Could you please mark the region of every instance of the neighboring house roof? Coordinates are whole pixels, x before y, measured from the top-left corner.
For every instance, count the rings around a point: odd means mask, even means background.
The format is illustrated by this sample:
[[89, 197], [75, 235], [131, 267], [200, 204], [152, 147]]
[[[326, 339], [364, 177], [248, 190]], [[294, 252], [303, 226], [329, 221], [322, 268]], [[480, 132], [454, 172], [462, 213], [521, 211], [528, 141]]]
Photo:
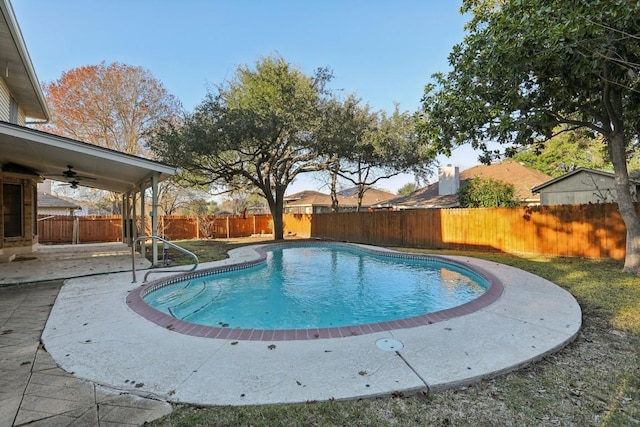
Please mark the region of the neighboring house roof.
[[303, 190], [305, 191], [298, 192], [284, 197], [285, 202], [291, 202], [307, 198], [316, 195], [325, 195], [325, 194], [317, 191], [311, 190]]
[[[512, 161], [506, 161], [489, 165], [479, 165], [460, 172], [460, 187], [464, 186], [470, 180], [475, 177], [506, 182], [514, 185], [514, 195], [519, 201], [529, 202], [539, 200], [539, 196], [533, 195], [531, 188], [549, 180], [551, 176]], [[446, 195], [439, 195], [438, 183], [436, 182], [405, 196], [398, 197], [388, 201], [387, 205], [396, 206], [430, 208], [447, 208], [459, 206], [456, 194]]]
[[0, 57], [4, 60], [1, 64], [3, 78], [16, 102], [22, 107], [28, 117], [45, 121], [50, 117], [49, 111], [31, 60], [29, 55], [12, 7], [8, 0], [0, 0], [0, 41]]
[[[532, 188], [532, 193], [539, 193], [543, 189], [566, 179], [577, 174], [586, 173], [603, 176], [608, 178], [615, 179], [615, 174], [608, 172], [587, 168], [581, 167], [572, 171], [543, 183], [537, 186]], [[631, 184], [640, 185], [640, 180], [629, 179]]]
[[42, 192], [38, 192], [37, 203], [38, 209], [46, 208], [53, 209], [72, 209], [77, 210], [81, 209], [81, 206], [66, 200], [57, 197], [47, 193]]
[[[381, 190], [373, 188], [369, 188], [364, 192], [363, 199], [363, 205], [369, 206], [384, 202], [391, 199], [395, 198], [397, 195], [384, 190]], [[348, 189], [343, 190], [337, 193], [337, 195], [352, 199], [357, 203], [357, 188], [353, 187]]]
[[385, 206], [419, 207], [424, 208], [447, 208], [459, 206], [457, 195], [439, 195], [438, 186], [437, 182], [404, 196], [402, 196], [386, 201]]
[[[308, 191], [308, 196], [299, 199], [287, 202], [286, 207], [303, 206], [332, 206], [332, 201], [330, 195], [313, 191]], [[368, 188], [363, 195], [362, 206], [365, 207], [370, 206], [384, 202], [395, 197], [396, 195], [382, 190], [378, 190], [373, 188]], [[357, 191], [353, 191], [349, 189], [337, 193], [338, 203], [338, 207], [356, 207], [358, 203], [357, 196]]]

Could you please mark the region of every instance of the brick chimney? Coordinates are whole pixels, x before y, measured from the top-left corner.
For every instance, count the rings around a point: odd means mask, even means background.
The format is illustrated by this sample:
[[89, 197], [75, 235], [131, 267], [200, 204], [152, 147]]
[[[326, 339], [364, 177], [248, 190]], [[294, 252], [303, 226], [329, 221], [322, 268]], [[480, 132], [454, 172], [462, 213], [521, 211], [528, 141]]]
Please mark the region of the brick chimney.
[[452, 195], [457, 194], [460, 185], [459, 168], [456, 166], [447, 165], [446, 167], [442, 167], [439, 169], [438, 192], [439, 195]]

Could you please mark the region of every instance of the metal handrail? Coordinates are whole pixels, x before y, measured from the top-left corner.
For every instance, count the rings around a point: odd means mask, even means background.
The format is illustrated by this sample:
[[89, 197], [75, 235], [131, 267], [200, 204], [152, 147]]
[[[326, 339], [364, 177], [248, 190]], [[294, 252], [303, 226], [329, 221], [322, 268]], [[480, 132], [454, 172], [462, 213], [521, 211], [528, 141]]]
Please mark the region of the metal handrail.
[[163, 247], [168, 244], [169, 246], [173, 247], [182, 252], [193, 257], [195, 261], [193, 267], [187, 270], [148, 270], [144, 277], [143, 282], [146, 282], [148, 275], [152, 273], [173, 272], [187, 272], [195, 270], [198, 266], [199, 261], [197, 256], [192, 252], [185, 249], [163, 238], [156, 236], [142, 236], [135, 239], [132, 244], [132, 271], [133, 279], [132, 283], [136, 283], [135, 251], [136, 246], [138, 242], [145, 241], [149, 239], [155, 239], [159, 240], [163, 242]]

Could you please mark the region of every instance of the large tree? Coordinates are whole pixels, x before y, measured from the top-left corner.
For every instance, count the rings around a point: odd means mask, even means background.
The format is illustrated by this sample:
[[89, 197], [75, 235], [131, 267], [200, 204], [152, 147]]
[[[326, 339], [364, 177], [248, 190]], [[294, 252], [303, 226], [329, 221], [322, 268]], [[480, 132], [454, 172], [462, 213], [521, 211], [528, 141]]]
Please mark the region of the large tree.
[[350, 149], [345, 153], [341, 168], [338, 173], [344, 179], [352, 183], [357, 188], [358, 210], [360, 209], [365, 191], [383, 179], [390, 178], [404, 172], [411, 172], [424, 179], [430, 172], [430, 167], [433, 161], [419, 143], [415, 131], [414, 117], [406, 112], [401, 112], [396, 105], [393, 113], [388, 114], [383, 111], [369, 113], [366, 107], [362, 109], [361, 115], [370, 119], [357, 121], [348, 141]]
[[327, 132], [319, 137], [320, 151], [326, 159], [325, 165], [331, 176], [331, 191], [334, 211], [338, 209], [336, 193], [338, 177], [354, 186], [356, 190], [359, 211], [366, 191], [382, 180], [395, 176], [403, 172], [412, 172], [421, 177], [428, 176], [433, 159], [427, 157], [427, 152], [418, 141], [415, 131], [415, 123], [413, 115], [400, 111], [397, 104], [392, 114], [388, 114], [383, 111], [371, 111], [369, 105], [362, 105], [355, 96], [350, 95], [343, 101], [333, 98], [325, 110], [327, 123], [320, 131]]
[[186, 173], [184, 177], [194, 183], [215, 185], [226, 191], [256, 189], [266, 200], [273, 216], [275, 240], [284, 238], [282, 216], [285, 191], [290, 183], [302, 173], [320, 170], [316, 138], [322, 122], [323, 109], [328, 95], [324, 87], [331, 77], [326, 69], [320, 69], [312, 76], [308, 76], [279, 57], [267, 57], [259, 59], [253, 68], [246, 66], [239, 67], [233, 79], [209, 93], [193, 114], [188, 115], [181, 126], [169, 125], [158, 132], [151, 145], [167, 161], [182, 166]]
[[[48, 124], [38, 126], [41, 130], [129, 154], [152, 158], [154, 154], [149, 151], [147, 139], [151, 130], [162, 122], [173, 121], [182, 116], [182, 108], [180, 102], [168, 92], [160, 81], [153, 77], [150, 71], [140, 67], [117, 63], [106, 64], [103, 62], [98, 65], [83, 66], [63, 73], [58, 80], [43, 84], [43, 90], [51, 111], [51, 119]], [[120, 213], [119, 202], [119, 195], [110, 194], [114, 213]]]
[[83, 66], [64, 72], [58, 80], [43, 85], [44, 93], [52, 112], [50, 122], [43, 129], [49, 132], [130, 154], [149, 157], [148, 146], [146, 139], [151, 129], [162, 122], [180, 117], [182, 108], [178, 100], [168, 92], [160, 81], [153, 77], [150, 71], [140, 67], [117, 63], [106, 64], [103, 62], [98, 65]]
[[489, 148], [492, 141], [513, 146], [538, 143], [551, 137], [559, 125], [567, 125], [564, 129], [586, 128], [603, 137], [614, 169], [619, 210], [627, 228], [627, 246], [624, 270], [640, 275], [640, 221], [635, 210], [630, 190], [626, 149], [637, 142], [640, 129], [640, 2], [621, 0], [574, 2], [559, 0], [464, 0], [461, 12], [472, 14], [464, 41], [454, 47], [449, 59], [452, 71], [434, 76], [436, 83], [427, 85], [423, 101], [423, 113], [419, 128], [421, 137], [433, 154], [449, 154], [454, 147], [465, 143], [486, 151], [483, 160], [490, 160], [493, 153]]

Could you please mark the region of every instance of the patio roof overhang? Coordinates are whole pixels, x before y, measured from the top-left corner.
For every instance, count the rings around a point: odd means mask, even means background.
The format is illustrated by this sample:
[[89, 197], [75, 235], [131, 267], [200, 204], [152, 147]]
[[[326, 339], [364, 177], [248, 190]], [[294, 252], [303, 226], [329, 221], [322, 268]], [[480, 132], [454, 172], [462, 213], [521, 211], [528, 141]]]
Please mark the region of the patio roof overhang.
[[136, 192], [151, 185], [150, 179], [154, 176], [160, 181], [176, 173], [177, 168], [169, 165], [97, 146], [83, 142], [0, 121], [0, 165], [15, 164], [26, 167], [45, 177], [60, 181], [67, 181], [62, 174], [70, 165], [78, 175], [93, 178], [81, 180], [79, 185], [120, 193]]

